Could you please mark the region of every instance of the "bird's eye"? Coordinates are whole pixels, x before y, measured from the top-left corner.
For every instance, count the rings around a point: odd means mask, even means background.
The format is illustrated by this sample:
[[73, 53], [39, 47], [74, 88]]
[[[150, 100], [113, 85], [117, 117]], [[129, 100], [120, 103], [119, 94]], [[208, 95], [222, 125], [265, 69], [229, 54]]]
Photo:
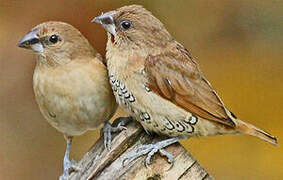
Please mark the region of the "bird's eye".
[[120, 28], [123, 30], [127, 30], [131, 28], [132, 27], [132, 23], [128, 20], [124, 20], [120, 22]]
[[57, 34], [56, 36], [55, 34], [51, 36], [50, 35], [49, 41], [53, 44], [57, 43], [59, 39]]

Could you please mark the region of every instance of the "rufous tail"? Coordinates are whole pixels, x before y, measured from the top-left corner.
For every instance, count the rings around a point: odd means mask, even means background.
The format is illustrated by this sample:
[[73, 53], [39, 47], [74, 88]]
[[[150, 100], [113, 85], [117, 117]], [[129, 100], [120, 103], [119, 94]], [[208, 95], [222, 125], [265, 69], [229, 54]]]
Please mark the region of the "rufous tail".
[[238, 131], [243, 133], [246, 134], [257, 137], [261, 139], [274, 145], [278, 145], [277, 139], [275, 137], [260, 129], [251, 124], [244, 122], [238, 119], [237, 118], [236, 125], [237, 123], [236, 128]]

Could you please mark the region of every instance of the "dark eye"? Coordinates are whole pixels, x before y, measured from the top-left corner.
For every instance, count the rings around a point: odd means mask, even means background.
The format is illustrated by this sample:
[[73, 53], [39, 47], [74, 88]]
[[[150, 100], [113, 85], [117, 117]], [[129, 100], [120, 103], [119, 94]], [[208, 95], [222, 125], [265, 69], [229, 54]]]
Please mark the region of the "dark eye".
[[59, 38], [58, 37], [57, 35], [52, 35], [51, 37], [50, 35], [49, 41], [53, 44], [57, 43]]
[[120, 26], [122, 30], [127, 30], [131, 28], [132, 27], [132, 23], [128, 20], [124, 20], [120, 22]]

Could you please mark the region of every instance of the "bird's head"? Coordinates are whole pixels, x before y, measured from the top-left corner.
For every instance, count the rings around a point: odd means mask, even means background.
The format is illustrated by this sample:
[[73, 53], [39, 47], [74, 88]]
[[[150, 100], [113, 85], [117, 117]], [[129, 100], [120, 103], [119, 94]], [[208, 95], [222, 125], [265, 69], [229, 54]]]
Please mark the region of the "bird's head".
[[162, 23], [148, 11], [139, 5], [131, 5], [129, 6], [125, 6], [113, 11], [110, 11], [94, 18], [92, 21], [102, 25], [105, 28], [109, 35], [109, 39], [113, 44], [122, 49], [128, 49], [135, 50], [135, 49], [139, 50], [145, 48], [154, 48], [162, 46], [172, 39], [171, 35], [167, 31]]
[[49, 21], [51, 22], [45, 22], [40, 24], [35, 27], [30, 31], [19, 41], [18, 45], [19, 47], [33, 50], [36, 54], [41, 55], [60, 64], [71, 60], [81, 56], [93, 56], [94, 52], [93, 48], [91, 46], [84, 36], [75, 28], [69, 24], [61, 22]]

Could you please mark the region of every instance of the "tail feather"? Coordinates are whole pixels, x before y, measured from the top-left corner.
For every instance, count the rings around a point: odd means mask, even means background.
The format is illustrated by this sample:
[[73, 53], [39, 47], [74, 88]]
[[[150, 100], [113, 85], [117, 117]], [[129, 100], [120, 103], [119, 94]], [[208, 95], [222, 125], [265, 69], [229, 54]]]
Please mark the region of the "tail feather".
[[253, 125], [242, 121], [237, 119], [236, 124], [236, 129], [241, 132], [249, 135], [257, 137], [261, 139], [274, 145], [278, 145], [277, 139], [273, 136], [266, 132], [258, 128]]

